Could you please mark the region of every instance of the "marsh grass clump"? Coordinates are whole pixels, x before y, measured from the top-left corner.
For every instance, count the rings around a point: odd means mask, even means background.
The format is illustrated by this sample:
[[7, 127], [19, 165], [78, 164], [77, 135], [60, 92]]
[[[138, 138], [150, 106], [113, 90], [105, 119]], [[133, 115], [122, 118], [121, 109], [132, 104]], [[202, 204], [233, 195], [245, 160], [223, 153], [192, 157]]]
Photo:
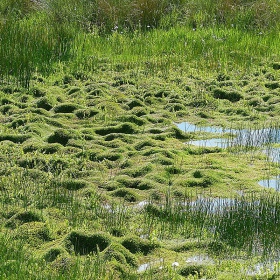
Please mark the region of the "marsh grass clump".
[[280, 83], [278, 81], [274, 81], [274, 82], [265, 83], [265, 87], [269, 89], [274, 90], [280, 88]]
[[74, 250], [75, 253], [79, 255], [86, 255], [93, 252], [96, 253], [99, 251], [101, 252], [107, 248], [111, 243], [111, 239], [109, 235], [105, 233], [99, 232], [101, 233], [88, 233], [80, 231], [73, 231], [66, 237], [65, 242], [66, 248], [70, 251]]
[[38, 87], [34, 87], [29, 90], [29, 92], [34, 96], [32, 97], [40, 98], [38, 97], [43, 97], [47, 94], [46, 93], [45, 89]]
[[96, 160], [99, 161], [107, 160], [112, 161], [116, 161], [121, 159], [122, 158], [122, 154], [114, 151], [114, 150], [110, 151], [109, 151], [101, 153], [96, 155]]

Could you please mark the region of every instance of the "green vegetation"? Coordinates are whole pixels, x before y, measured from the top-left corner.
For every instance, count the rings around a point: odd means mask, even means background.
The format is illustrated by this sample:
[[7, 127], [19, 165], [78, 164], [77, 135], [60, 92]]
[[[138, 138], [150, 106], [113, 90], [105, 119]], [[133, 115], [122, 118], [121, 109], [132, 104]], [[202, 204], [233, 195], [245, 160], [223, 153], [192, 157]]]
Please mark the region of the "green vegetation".
[[[0, 227], [0, 279], [244, 279], [279, 279], [280, 202], [279, 189], [261, 187], [257, 181], [273, 178], [279, 179], [280, 54], [280, 6], [278, 0], [261, 1], [203, 0], [150, 0], [69, 0], [2, 0], [0, 4]], [[223, 147], [202, 145], [211, 138], [224, 138], [227, 144]], [[221, 135], [201, 127], [215, 127], [224, 131]], [[180, 130], [176, 124], [185, 121], [189, 122]], [[200, 146], [193, 145], [191, 140], [200, 140]], [[195, 130], [189, 129], [190, 124], [199, 124]]]

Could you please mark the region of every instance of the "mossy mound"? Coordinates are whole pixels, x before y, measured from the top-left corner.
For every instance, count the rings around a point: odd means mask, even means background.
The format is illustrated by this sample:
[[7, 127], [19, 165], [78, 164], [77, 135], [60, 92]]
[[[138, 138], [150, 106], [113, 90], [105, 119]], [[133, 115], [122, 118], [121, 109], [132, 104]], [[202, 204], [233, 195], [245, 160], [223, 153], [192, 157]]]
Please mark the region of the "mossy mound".
[[53, 183], [58, 186], [60, 186], [66, 189], [74, 191], [74, 190], [78, 190], [87, 187], [88, 183], [86, 181], [82, 180], [73, 179], [70, 179], [61, 181], [55, 180]]
[[102, 128], [97, 129], [96, 128], [95, 133], [103, 136], [113, 133], [118, 133], [131, 134], [135, 134], [138, 132], [136, 127], [131, 123], [125, 123], [118, 125], [114, 126], [110, 126]]
[[147, 165], [139, 167], [140, 168], [132, 168], [128, 169], [128, 168], [122, 172], [122, 173], [134, 178], [138, 177], [143, 176], [149, 173], [153, 170], [153, 165], [151, 164], [147, 164]]
[[56, 105], [53, 109], [54, 112], [57, 113], [72, 113], [76, 110], [80, 108], [79, 107], [77, 104], [71, 103], [64, 103], [62, 104]]
[[34, 96], [32, 97], [44, 97], [46, 95], [46, 91], [43, 89], [39, 87], [34, 87], [30, 89], [30, 93]]
[[31, 138], [31, 136], [26, 134], [3, 134], [1, 135], [0, 136], [0, 142], [3, 141], [8, 140], [14, 143], [16, 143], [20, 144]]
[[126, 188], [120, 188], [116, 190], [111, 193], [111, 195], [116, 197], [120, 197], [125, 198], [123, 199], [129, 202], [135, 202], [139, 199], [137, 194], [133, 191]]
[[213, 97], [217, 99], [224, 99], [228, 100], [232, 102], [236, 102], [242, 99], [243, 97], [244, 96], [240, 93], [235, 91], [230, 91], [223, 89], [219, 88], [215, 88], [213, 91]]
[[50, 143], [58, 143], [64, 146], [65, 146], [72, 137], [72, 135], [70, 131], [62, 129], [59, 129], [57, 130], [47, 138], [47, 142]]
[[5, 226], [11, 228], [15, 228], [25, 223], [36, 222], [42, 222], [43, 220], [42, 216], [37, 212], [31, 211], [25, 211], [17, 213], [10, 218], [6, 223]]
[[179, 274], [185, 277], [191, 276], [195, 276], [199, 278], [200, 278], [207, 273], [207, 266], [202, 264], [189, 264], [191, 265], [187, 265], [179, 269], [178, 272]]
[[61, 247], [55, 247], [51, 248], [44, 253], [43, 258], [46, 262], [52, 262], [58, 258], [58, 256], [59, 256], [65, 253], [65, 249]]
[[75, 253], [81, 255], [86, 255], [90, 253], [95, 252], [95, 253], [99, 251], [101, 252], [107, 248], [111, 243], [111, 239], [109, 235], [105, 233], [99, 232], [101, 233], [88, 233], [80, 231], [72, 231], [67, 237], [65, 241], [66, 241], [66, 248], [70, 251], [74, 250]]
[[79, 109], [74, 112], [76, 116], [80, 119], [87, 119], [93, 117], [99, 113], [99, 111], [94, 109]]
[[186, 133], [183, 132], [183, 131], [176, 127], [173, 127], [168, 129], [164, 132], [168, 133], [168, 135], [169, 137], [178, 139], [185, 140], [190, 139], [190, 135]]
[[44, 154], [53, 154], [58, 152], [62, 149], [62, 145], [58, 143], [52, 143], [50, 144], [44, 145], [40, 148], [40, 152], [42, 152]]
[[135, 144], [134, 147], [137, 151], [139, 151], [147, 147], [153, 147], [157, 145], [155, 141], [148, 139], [150, 140], [142, 140]]
[[110, 151], [96, 155], [96, 160], [99, 161], [105, 160], [116, 161], [122, 158], [122, 154], [114, 151]]
[[114, 259], [115, 260], [120, 263], [125, 265], [127, 264], [133, 267], [137, 267], [137, 258], [128, 250], [125, 247], [118, 243], [113, 243], [105, 249], [102, 254], [105, 261], [110, 261]]
[[126, 237], [122, 240], [121, 244], [132, 253], [134, 254], [137, 253], [142, 253], [142, 254], [146, 255], [150, 253], [155, 249], [159, 247], [159, 244], [148, 240], [141, 239], [140, 237], [134, 236], [128, 236], [130, 237]]
[[49, 98], [45, 97], [41, 97], [41, 98], [37, 100], [36, 104], [37, 108], [41, 108], [46, 110], [48, 111], [52, 109], [53, 108], [53, 104]]
[[128, 176], [120, 176], [115, 180], [123, 186], [127, 188], [137, 189], [142, 190], [148, 190], [154, 188], [155, 188], [155, 184], [151, 181], [146, 179], [136, 178], [132, 178]]
[[138, 99], [132, 99], [134, 100], [130, 100], [127, 104], [130, 109], [130, 110], [136, 107], [144, 107], [145, 109], [145, 104], [141, 101]]
[[126, 122], [133, 123], [139, 126], [141, 126], [145, 124], [146, 124], [146, 120], [134, 115], [125, 115], [120, 117], [117, 119], [123, 122]]
[[35, 247], [37, 247], [43, 244], [44, 242], [53, 240], [52, 239], [48, 226], [44, 223], [40, 222], [29, 222], [31, 223], [26, 223], [22, 225], [17, 228], [15, 234], [15, 238], [19, 239], [23, 241], [29, 245]]

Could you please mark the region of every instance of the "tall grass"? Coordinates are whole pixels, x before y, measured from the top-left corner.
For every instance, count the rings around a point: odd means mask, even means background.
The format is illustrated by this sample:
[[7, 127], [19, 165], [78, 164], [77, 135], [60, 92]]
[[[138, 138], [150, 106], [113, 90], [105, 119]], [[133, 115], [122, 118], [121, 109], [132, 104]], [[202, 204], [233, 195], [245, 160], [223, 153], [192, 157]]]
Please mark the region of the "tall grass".
[[198, 198], [194, 200], [190, 199], [190, 196], [186, 196], [184, 200], [178, 201], [167, 195], [165, 202], [160, 205], [148, 204], [145, 209], [145, 219], [147, 227], [147, 233], [153, 226], [153, 231], [158, 233], [159, 238], [163, 238], [178, 235], [188, 237], [209, 238], [216, 242], [223, 242], [234, 249], [241, 250], [253, 255], [260, 255], [266, 258], [279, 256], [280, 218], [280, 198], [278, 194], [264, 193], [258, 197], [255, 195], [237, 197], [233, 199], [224, 199]]
[[104, 63], [115, 65], [122, 64], [122, 68], [128, 68], [137, 67], [153, 73], [164, 72], [177, 68], [188, 69], [190, 63], [195, 67], [203, 69], [235, 69], [237, 64], [242, 67], [268, 59], [279, 60], [279, 38], [278, 34], [280, 9], [276, 0], [267, 1], [265, 5], [260, 1], [215, 1], [211, 0], [203, 1], [164, 1], [130, 0], [122, 1], [112, 0], [108, 1], [96, 0], [64, 1], [43, 0], [34, 2], [26, 1], [19, 4], [15, 1], [3, 1], [0, 6], [0, 37], [1, 41], [0, 50], [0, 76], [2, 81], [14, 77], [25, 86], [29, 85], [30, 78], [35, 71], [44, 74], [55, 69], [57, 63], [68, 61], [68, 65], [74, 72], [78, 69], [89, 70], [94, 70]]

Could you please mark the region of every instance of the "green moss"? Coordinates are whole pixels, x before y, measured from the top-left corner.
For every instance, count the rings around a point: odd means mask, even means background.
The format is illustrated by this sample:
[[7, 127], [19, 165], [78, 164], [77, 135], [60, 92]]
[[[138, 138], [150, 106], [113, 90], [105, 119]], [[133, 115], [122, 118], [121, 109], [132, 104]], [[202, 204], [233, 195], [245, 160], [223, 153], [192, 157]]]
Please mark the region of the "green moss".
[[109, 235], [105, 233], [99, 232], [101, 233], [88, 233], [80, 231], [72, 231], [67, 237], [65, 240], [66, 244], [66, 248], [70, 251], [73, 249], [75, 253], [80, 255], [84, 255], [88, 254], [92, 252], [102, 251], [106, 249], [110, 244], [111, 243], [111, 239]]
[[129, 237], [125, 237], [122, 241], [121, 244], [132, 253], [134, 254], [137, 253], [142, 253], [145, 255], [149, 254], [150, 253], [155, 249], [159, 247], [159, 244], [146, 240], [139, 238], [141, 237], [133, 236], [127, 236]]

